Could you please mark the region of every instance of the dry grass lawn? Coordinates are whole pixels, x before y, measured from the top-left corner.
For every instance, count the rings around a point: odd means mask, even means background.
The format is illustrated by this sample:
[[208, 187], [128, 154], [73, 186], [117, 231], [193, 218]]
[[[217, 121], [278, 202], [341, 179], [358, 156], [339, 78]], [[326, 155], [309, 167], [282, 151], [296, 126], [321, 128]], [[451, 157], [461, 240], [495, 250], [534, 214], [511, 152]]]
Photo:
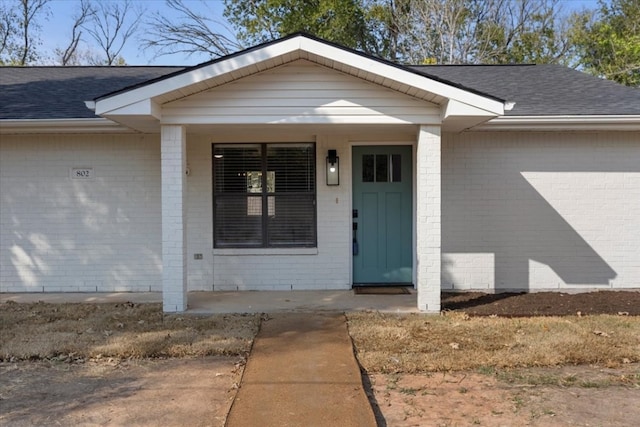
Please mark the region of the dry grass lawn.
[[442, 316], [400, 315], [365, 312], [348, 314], [349, 329], [359, 362], [368, 373], [411, 373], [470, 370], [493, 368], [546, 367], [566, 365], [594, 364], [609, 367], [640, 362], [640, 317], [615, 315], [513, 318], [483, 317], [470, 317], [464, 313], [448, 313]]
[[[635, 427], [640, 416], [638, 400], [640, 389], [640, 316], [612, 315], [501, 318], [497, 317], [470, 317], [462, 312], [446, 312], [443, 316], [399, 315], [360, 312], [347, 315], [356, 354], [366, 374], [370, 397], [381, 425], [424, 425], [426, 419], [433, 425], [525, 425], [545, 427], [552, 425], [610, 425]], [[243, 363], [261, 323], [261, 315], [163, 315], [160, 304], [32, 304], [7, 302], [0, 305], [0, 425], [156, 425], [159, 418], [166, 425], [224, 425], [243, 367]]]
[[244, 315], [240, 314], [196, 316], [164, 315], [160, 304], [135, 304], [131, 303], [107, 304], [55, 304], [45, 303], [21, 304], [9, 302], [0, 305], [0, 361], [51, 359], [70, 361], [80, 361], [93, 358], [117, 358], [197, 357], [219, 355], [246, 355], [258, 330], [260, 319], [259, 315]]
[[[359, 361], [367, 372], [390, 373], [409, 373], [464, 370], [592, 364], [612, 367], [622, 364], [640, 362], [640, 317], [613, 315], [513, 318], [485, 317], [470, 317], [464, 313], [449, 312], [442, 316], [398, 315], [370, 312], [348, 313], [349, 329]], [[259, 328], [260, 316], [237, 314], [197, 316], [191, 315], [163, 315], [160, 304], [53, 304], [45, 303], [21, 304], [8, 302], [0, 305], [0, 361], [53, 359], [69, 361], [96, 358], [143, 358], [186, 357], [220, 355], [246, 355]]]

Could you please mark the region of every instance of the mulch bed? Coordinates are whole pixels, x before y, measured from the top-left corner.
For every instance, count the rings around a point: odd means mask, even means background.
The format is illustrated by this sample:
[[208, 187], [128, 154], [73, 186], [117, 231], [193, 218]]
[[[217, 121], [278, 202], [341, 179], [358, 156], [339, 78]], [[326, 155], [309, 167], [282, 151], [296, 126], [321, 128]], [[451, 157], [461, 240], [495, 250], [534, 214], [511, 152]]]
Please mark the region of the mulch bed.
[[556, 292], [487, 294], [478, 292], [458, 293], [442, 293], [442, 310], [462, 311], [475, 316], [487, 316], [494, 315], [511, 317], [538, 316], [590, 315], [603, 314], [640, 316], [640, 292], [628, 291], [601, 291], [597, 292], [571, 294]]

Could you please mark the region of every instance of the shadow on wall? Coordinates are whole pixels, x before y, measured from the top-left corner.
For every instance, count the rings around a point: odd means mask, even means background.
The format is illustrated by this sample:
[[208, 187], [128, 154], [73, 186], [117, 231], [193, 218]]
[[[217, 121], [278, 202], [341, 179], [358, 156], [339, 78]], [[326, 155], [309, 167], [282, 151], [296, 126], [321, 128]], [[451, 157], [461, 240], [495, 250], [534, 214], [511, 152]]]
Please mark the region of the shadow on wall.
[[624, 187], [624, 172], [640, 172], [640, 162], [634, 162], [638, 157], [638, 146], [617, 144], [584, 144], [575, 135], [573, 140], [553, 143], [551, 134], [544, 140], [528, 144], [509, 141], [505, 136], [493, 134], [483, 142], [472, 142], [470, 135], [459, 137], [459, 141], [449, 141], [443, 153], [443, 195], [442, 214], [443, 288], [466, 289], [523, 290], [556, 288], [564, 284], [591, 287], [607, 287], [618, 274], [587, 240], [585, 236], [606, 249], [610, 259], [619, 260], [614, 243], [601, 243], [624, 237], [623, 224], [631, 205], [615, 194], [616, 186]]
[[[0, 185], [0, 215], [3, 219], [1, 232], [0, 271], [2, 276], [1, 291], [14, 292], [70, 291], [83, 292], [132, 290], [147, 291], [161, 283], [160, 220], [156, 217], [159, 210], [159, 191], [147, 186], [147, 181], [139, 179], [141, 165], [134, 160], [149, 152], [148, 144], [129, 140], [126, 146], [115, 147], [111, 144], [95, 144], [48, 141], [42, 144], [25, 141], [3, 145], [2, 178]], [[95, 179], [70, 179], [70, 166], [94, 165]], [[152, 168], [143, 172], [153, 176], [159, 173]]]

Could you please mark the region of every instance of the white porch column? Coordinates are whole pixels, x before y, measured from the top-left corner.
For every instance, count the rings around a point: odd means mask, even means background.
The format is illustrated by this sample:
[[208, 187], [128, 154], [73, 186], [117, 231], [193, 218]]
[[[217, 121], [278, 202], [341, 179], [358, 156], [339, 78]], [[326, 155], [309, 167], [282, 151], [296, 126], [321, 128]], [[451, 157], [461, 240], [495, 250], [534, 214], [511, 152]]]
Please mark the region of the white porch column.
[[417, 199], [417, 270], [418, 309], [425, 312], [439, 312], [441, 308], [440, 294], [441, 290], [441, 138], [439, 126], [428, 126], [422, 125], [419, 130], [417, 148], [417, 183], [416, 187]]
[[163, 302], [163, 312], [178, 312], [185, 311], [187, 307], [187, 266], [186, 241], [186, 131], [184, 126], [165, 126], [161, 127], [161, 169], [162, 201], [162, 258], [163, 272], [162, 276]]

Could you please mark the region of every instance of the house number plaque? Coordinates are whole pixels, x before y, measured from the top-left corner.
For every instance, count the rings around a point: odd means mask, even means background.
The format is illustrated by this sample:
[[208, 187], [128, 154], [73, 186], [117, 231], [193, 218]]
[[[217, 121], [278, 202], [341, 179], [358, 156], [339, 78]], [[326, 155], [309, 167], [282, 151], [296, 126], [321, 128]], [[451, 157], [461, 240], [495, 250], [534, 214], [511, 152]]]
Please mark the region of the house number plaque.
[[94, 178], [94, 172], [93, 168], [71, 168], [70, 173], [70, 174], [71, 179], [78, 179], [89, 180]]

